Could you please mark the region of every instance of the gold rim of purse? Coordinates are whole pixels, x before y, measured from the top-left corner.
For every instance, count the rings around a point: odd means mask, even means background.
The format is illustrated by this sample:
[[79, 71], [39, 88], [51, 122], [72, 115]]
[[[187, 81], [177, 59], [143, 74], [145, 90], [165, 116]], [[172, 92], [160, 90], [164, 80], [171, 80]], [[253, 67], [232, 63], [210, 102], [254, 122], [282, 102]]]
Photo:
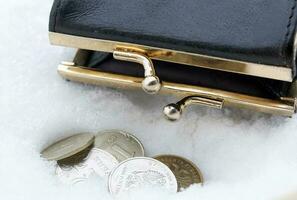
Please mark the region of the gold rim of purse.
[[[49, 33], [50, 42], [54, 45], [58, 45], [83, 49], [113, 53], [115, 51], [123, 49], [130, 52], [136, 53], [140, 53], [154, 60], [158, 60], [188, 65], [205, 68], [224, 71], [260, 77], [291, 82], [293, 81], [293, 73], [292, 69], [284, 66], [277, 66], [260, 64], [240, 61], [209, 56], [185, 52], [159, 48], [135, 44], [106, 40], [96, 39], [70, 35], [52, 32]], [[294, 51], [295, 54], [295, 48]]]
[[[174, 121], [179, 119], [184, 108], [192, 104], [197, 104], [220, 109], [223, 107], [233, 107], [249, 109], [261, 112], [286, 116], [291, 116], [295, 113], [296, 105], [296, 98], [292, 97], [285, 97], [278, 100], [275, 100], [257, 97], [231, 92], [203, 87], [190, 85], [181, 84], [163, 81], [159, 93], [161, 94], [172, 95], [183, 98], [183, 100], [175, 104], [170, 104], [164, 108], [164, 115], [170, 120]], [[58, 68], [58, 73], [67, 80], [88, 84], [105, 86], [126, 89], [138, 89], [142, 88], [142, 84], [143, 78], [109, 73], [92, 70], [84, 68], [84, 66], [78, 66], [75, 64], [78, 60], [83, 58], [82, 51], [79, 50], [76, 55], [73, 62], [63, 62]]]

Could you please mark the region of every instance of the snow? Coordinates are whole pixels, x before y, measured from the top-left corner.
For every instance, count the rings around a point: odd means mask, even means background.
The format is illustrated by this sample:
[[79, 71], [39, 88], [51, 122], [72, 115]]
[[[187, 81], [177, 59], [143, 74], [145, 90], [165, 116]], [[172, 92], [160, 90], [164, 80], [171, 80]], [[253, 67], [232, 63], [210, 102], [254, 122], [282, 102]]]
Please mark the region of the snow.
[[205, 183], [203, 187], [194, 186], [183, 192], [176, 194], [167, 194], [161, 191], [145, 191], [130, 193], [117, 199], [173, 199], [228, 200], [249, 199], [266, 200], [277, 199], [282, 196], [297, 191], [297, 117], [286, 118], [243, 111], [226, 109], [222, 112], [216, 110], [196, 107], [187, 112], [177, 124], [164, 120], [161, 111], [163, 106], [177, 99], [170, 97], [156, 96], [152, 97], [140, 92], [122, 91], [100, 87], [89, 86], [64, 81], [56, 72], [57, 65], [63, 60], [71, 60], [75, 50], [61, 47], [54, 47], [49, 45], [47, 30], [49, 11], [53, 1], [16, 0], [2, 1], [0, 3], [0, 56], [0, 126], [1, 130], [0, 147], [0, 200], [41, 199], [45, 200], [86, 199], [113, 199], [108, 193], [105, 181], [93, 176], [89, 181], [74, 187], [62, 184], [54, 174], [54, 163], [41, 159], [39, 153], [44, 147], [59, 139], [80, 132], [95, 132], [107, 129], [123, 129], [136, 135], [144, 144], [147, 156], [152, 156], [165, 153], [184, 156], [197, 164], [204, 175]]

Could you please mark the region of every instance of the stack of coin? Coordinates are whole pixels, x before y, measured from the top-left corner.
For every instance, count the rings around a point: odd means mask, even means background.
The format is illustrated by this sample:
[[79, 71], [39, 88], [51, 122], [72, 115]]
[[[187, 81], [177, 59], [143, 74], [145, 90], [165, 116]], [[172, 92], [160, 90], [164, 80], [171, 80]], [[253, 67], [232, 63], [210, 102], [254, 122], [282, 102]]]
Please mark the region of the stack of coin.
[[133, 135], [123, 131], [114, 130], [110, 130], [97, 133], [98, 134], [84, 133], [77, 134], [58, 141], [41, 152], [41, 155], [48, 160], [53, 160], [57, 161], [56, 173], [63, 183], [76, 184], [86, 180], [93, 174], [103, 178], [108, 176], [108, 188], [111, 194], [116, 195], [129, 191], [146, 187], [157, 187], [172, 192], [176, 192], [193, 184], [203, 182], [202, 176], [198, 168], [189, 160], [173, 155], [161, 155], [154, 158], [145, 157], [144, 148], [141, 142]]

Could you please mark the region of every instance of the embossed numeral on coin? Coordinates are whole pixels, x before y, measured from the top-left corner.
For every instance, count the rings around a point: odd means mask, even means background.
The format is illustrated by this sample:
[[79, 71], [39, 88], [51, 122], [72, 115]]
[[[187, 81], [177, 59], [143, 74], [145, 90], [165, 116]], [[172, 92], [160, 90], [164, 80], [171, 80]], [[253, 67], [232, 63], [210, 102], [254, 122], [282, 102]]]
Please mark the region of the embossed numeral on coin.
[[134, 136], [128, 133], [122, 131], [114, 130], [110, 130], [108, 131], [101, 132], [96, 135], [96, 136], [94, 144], [95, 147], [106, 151], [113, 155], [115, 157], [121, 162], [129, 158], [138, 156], [139, 157], [144, 156], [144, 150], [143, 146], [139, 140]]

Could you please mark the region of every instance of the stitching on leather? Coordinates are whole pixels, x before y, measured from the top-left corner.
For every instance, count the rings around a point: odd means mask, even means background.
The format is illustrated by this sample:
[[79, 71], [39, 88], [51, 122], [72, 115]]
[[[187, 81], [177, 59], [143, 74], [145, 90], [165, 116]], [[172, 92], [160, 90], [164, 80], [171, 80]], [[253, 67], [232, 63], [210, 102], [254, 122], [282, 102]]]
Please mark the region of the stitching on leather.
[[286, 45], [286, 44], [288, 41], [289, 36], [291, 31], [291, 27], [293, 23], [292, 24], [292, 20], [295, 14], [295, 10], [297, 2], [297, 0], [294, 0], [293, 4], [291, 8], [291, 12], [288, 20], [287, 26], [287, 30], [285, 36], [284, 44], [283, 44], [282, 53], [281, 55], [283, 56], [285, 52], [285, 50], [284, 45]]
[[55, 14], [54, 19], [54, 26], [53, 27], [55, 33], [56, 31], [57, 17], [57, 16], [59, 12], [58, 12], [61, 6], [62, 2], [62, 0], [59, 0], [58, 4], [57, 5]]

